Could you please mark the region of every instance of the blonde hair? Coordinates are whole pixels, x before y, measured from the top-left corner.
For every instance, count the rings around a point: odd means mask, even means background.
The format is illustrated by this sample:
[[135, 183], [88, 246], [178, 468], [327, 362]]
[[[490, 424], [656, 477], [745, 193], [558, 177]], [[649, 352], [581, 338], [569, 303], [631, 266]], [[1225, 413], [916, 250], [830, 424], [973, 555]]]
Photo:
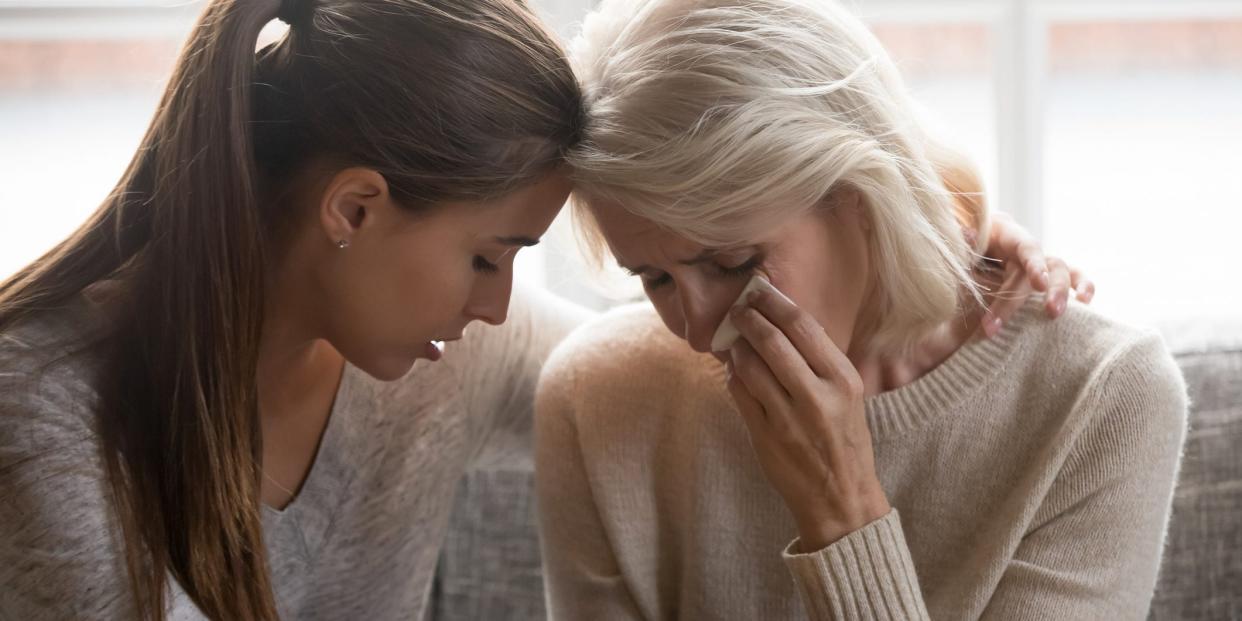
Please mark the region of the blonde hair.
[[583, 140], [569, 155], [577, 184], [574, 215], [589, 250], [604, 248], [589, 207], [606, 201], [709, 248], [745, 244], [774, 219], [821, 208], [836, 189], [851, 188], [859, 193], [870, 223], [879, 297], [872, 347], [886, 350], [905, 347], [958, 313], [963, 295], [979, 296], [971, 274], [974, 252], [965, 239], [986, 240], [987, 215], [978, 178], [966, 161], [932, 140], [924, 129], [891, 60], [864, 24], [831, 0], [605, 0], [587, 19], [571, 50], [588, 105]]

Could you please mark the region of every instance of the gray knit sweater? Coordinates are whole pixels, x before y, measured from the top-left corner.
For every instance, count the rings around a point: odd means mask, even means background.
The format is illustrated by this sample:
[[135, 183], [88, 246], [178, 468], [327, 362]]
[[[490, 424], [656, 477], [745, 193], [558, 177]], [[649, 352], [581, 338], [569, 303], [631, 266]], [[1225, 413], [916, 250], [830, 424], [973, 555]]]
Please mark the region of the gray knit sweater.
[[[451, 344], [440, 363], [420, 361], [403, 380], [382, 384], [348, 365], [314, 463], [298, 497], [282, 511], [264, 508], [263, 529], [278, 607], [283, 619], [376, 620], [421, 618], [459, 478], [469, 469], [528, 461], [533, 395], [540, 368], [552, 346], [587, 316], [583, 311], [541, 292], [518, 290], [505, 326], [472, 328], [464, 341]], [[0, 336], [0, 620], [131, 619], [133, 615], [114, 516], [106, 495], [94, 417], [98, 363], [83, 355], [59, 359], [74, 339], [97, 326], [98, 314], [85, 301], [69, 310], [45, 314]], [[173, 582], [170, 619], [197, 619], [203, 616]]]

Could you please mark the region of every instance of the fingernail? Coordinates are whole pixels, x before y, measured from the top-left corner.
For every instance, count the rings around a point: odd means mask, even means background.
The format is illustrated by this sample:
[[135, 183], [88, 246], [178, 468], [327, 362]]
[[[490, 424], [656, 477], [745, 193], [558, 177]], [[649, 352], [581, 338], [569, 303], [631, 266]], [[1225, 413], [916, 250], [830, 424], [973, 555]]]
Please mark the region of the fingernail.
[[1050, 279], [1050, 273], [1046, 270], [1042, 271], [1039, 277], [1039, 282], [1041, 286], [1046, 288], [1048, 286]]
[[1003, 322], [997, 315], [990, 315], [984, 319], [984, 332], [989, 338], [995, 336], [1001, 329]]
[[1056, 311], [1059, 316], [1064, 313], [1067, 307], [1067, 298], [1063, 298], [1058, 301], [1056, 307]]

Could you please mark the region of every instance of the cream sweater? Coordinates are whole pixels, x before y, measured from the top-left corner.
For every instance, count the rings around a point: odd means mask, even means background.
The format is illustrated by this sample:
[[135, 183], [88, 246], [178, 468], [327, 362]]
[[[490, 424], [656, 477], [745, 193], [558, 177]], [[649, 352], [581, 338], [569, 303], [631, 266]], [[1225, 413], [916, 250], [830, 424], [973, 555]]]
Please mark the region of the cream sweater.
[[648, 306], [615, 311], [580, 329], [554, 352], [543, 373], [537, 400], [536, 439], [537, 488], [551, 612], [557, 620], [668, 619], [1144, 619], [1153, 594], [1185, 430], [1187, 401], [1181, 375], [1158, 335], [1117, 324], [1075, 305], [1059, 321], [1046, 320], [1034, 299], [991, 341], [972, 341], [918, 381], [866, 400], [866, 416], [874, 438], [878, 475], [894, 511], [817, 553], [791, 554], [796, 529], [780, 498], [765, 480], [750, 447], [746, 430], [724, 387], [723, 367], [670, 335]]

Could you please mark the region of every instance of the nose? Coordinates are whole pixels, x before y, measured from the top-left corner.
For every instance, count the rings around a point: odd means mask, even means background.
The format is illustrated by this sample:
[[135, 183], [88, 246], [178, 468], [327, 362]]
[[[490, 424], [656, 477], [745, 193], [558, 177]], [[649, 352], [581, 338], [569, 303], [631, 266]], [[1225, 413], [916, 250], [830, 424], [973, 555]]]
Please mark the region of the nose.
[[707, 353], [711, 351], [711, 341], [719, 324], [723, 318], [723, 314], [704, 296], [699, 295], [685, 287], [680, 293], [680, 302], [684, 326], [682, 335], [693, 350], [702, 353]]
[[491, 325], [502, 325], [506, 319], [512, 291], [512, 271], [507, 271], [489, 278], [478, 278], [475, 282], [475, 287], [465, 309], [465, 314], [469, 319], [482, 321]]

